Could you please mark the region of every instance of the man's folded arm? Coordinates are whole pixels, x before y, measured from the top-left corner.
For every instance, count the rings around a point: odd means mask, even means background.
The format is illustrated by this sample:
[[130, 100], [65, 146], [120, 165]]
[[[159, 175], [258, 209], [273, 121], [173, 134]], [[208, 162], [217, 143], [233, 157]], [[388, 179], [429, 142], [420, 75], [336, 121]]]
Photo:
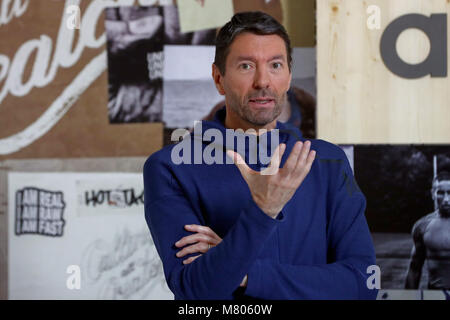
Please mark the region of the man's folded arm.
[[[147, 161], [144, 169], [145, 217], [158, 252], [162, 260], [166, 279], [169, 287], [178, 299], [233, 299], [233, 293], [238, 287], [263, 246], [265, 239], [269, 238], [281, 221], [269, 218], [251, 199], [241, 213], [238, 219], [219, 245], [211, 249], [191, 263], [186, 265], [181, 262], [188, 257], [176, 258], [176, 254], [180, 249], [173, 245], [183, 237], [190, 234], [183, 227], [188, 224], [201, 224], [201, 214], [195, 211], [186, 197], [175, 188], [168, 186], [174, 183], [169, 172], [156, 163]], [[161, 188], [165, 190], [163, 195]]]
[[[338, 256], [335, 262], [321, 265], [299, 265], [285, 264], [270, 260], [256, 260], [251, 267], [248, 274], [248, 281], [245, 294], [255, 298], [266, 299], [375, 299], [378, 291], [367, 288], [367, 279], [370, 274], [366, 273], [368, 266], [375, 264], [374, 258], [370, 253], [362, 250], [365, 241], [368, 246], [371, 240], [355, 234], [366, 229], [364, 225], [365, 221], [358, 221], [346, 237], [337, 249]], [[358, 241], [358, 245], [353, 245], [351, 241]]]
[[330, 190], [327, 204], [329, 219], [327, 229], [328, 251], [328, 263], [321, 265], [299, 265], [285, 264], [270, 260], [256, 260], [249, 270], [248, 277], [248, 282], [245, 294], [256, 298], [267, 299], [376, 299], [377, 290], [367, 288], [367, 280], [371, 273], [367, 274], [367, 267], [376, 263], [373, 243], [364, 213], [366, 205], [366, 199], [358, 187], [344, 153], [339, 161], [330, 161], [330, 167], [334, 167], [333, 178], [330, 182]]

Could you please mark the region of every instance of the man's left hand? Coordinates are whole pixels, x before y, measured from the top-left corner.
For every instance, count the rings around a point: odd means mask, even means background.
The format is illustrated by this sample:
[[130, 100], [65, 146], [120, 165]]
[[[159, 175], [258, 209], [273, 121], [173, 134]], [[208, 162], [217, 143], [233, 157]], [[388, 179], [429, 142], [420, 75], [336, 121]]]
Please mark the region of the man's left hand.
[[[222, 240], [213, 230], [208, 227], [204, 226], [196, 225], [185, 225], [185, 229], [191, 232], [195, 232], [195, 234], [184, 237], [175, 243], [175, 246], [179, 248], [186, 246], [185, 248], [184, 248], [175, 255], [178, 257], [182, 257], [188, 254], [199, 252], [206, 253], [210, 249], [215, 246], [219, 244]], [[202, 255], [202, 254], [183, 260], [183, 264], [187, 264], [191, 263], [196, 259]], [[248, 278], [246, 274], [240, 285], [242, 287], [248, 286], [247, 285]], [[185, 245], [191, 244], [188, 246]]]
[[[215, 246], [219, 244], [222, 240], [213, 230], [208, 227], [193, 224], [195, 225], [185, 225], [185, 229], [191, 232], [195, 232], [194, 234], [184, 237], [175, 243], [176, 247], [180, 248], [185, 247], [175, 255], [180, 258], [189, 254], [200, 252], [205, 253], [210, 249]], [[183, 264], [188, 264], [193, 262], [197, 258], [201, 256], [201, 254], [196, 256], [183, 260]]]

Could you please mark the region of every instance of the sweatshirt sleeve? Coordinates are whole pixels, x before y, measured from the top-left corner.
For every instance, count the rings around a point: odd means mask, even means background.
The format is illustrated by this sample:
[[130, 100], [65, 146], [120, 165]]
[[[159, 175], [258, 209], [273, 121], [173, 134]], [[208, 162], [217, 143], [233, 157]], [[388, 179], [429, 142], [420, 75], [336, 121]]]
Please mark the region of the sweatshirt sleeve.
[[144, 166], [145, 217], [157, 250], [162, 261], [165, 275], [168, 286], [174, 294], [176, 299], [219, 299], [224, 300], [233, 299], [233, 293], [238, 287], [252, 264], [258, 256], [261, 245], [276, 229], [277, 224], [282, 222], [282, 212], [277, 220], [267, 216], [253, 201], [249, 201], [237, 220], [219, 245], [214, 247], [190, 264], [185, 265], [181, 262], [188, 257], [177, 258], [176, 254], [180, 249], [173, 245], [183, 237], [192, 233], [185, 231], [184, 226], [188, 224], [201, 224], [201, 214], [195, 211], [186, 197], [176, 186], [170, 171], [157, 161], [150, 158]]
[[330, 187], [327, 206], [328, 210], [329, 223], [327, 232], [328, 244], [328, 263], [321, 265], [296, 265], [284, 264], [271, 260], [258, 260], [252, 265], [248, 274], [248, 282], [245, 294], [254, 298], [269, 299], [375, 299], [378, 293], [377, 289], [369, 289], [366, 282], [371, 273], [367, 275], [367, 267], [375, 264], [375, 254], [372, 240], [364, 213], [366, 205], [365, 197], [359, 189], [354, 179], [352, 171], [344, 154], [339, 160], [330, 161], [329, 166], [333, 167], [332, 172], [328, 171], [333, 178], [330, 182]]

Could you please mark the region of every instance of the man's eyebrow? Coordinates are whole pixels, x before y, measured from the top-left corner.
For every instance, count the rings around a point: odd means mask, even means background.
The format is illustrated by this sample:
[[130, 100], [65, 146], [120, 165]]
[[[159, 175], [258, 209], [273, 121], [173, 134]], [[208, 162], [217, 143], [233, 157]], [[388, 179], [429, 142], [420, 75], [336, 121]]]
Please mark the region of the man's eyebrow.
[[[236, 60], [239, 62], [240, 61], [254, 61], [255, 59], [254, 57], [250, 56], [238, 56]], [[267, 61], [280, 60], [286, 60], [284, 55], [276, 55], [272, 57]]]
[[268, 61], [279, 60], [285, 60], [285, 56], [283, 55], [277, 55], [273, 57]]
[[245, 61], [243, 60], [253, 61], [255, 60], [254, 57], [250, 56], [239, 56], [235, 59], [238, 61]]

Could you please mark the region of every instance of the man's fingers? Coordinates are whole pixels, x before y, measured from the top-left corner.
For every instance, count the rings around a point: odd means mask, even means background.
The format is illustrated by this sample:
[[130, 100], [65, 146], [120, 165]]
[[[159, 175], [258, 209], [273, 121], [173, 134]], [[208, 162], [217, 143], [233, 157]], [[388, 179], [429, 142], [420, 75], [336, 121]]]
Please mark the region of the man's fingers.
[[241, 155], [238, 153], [232, 150], [228, 149], [226, 152], [227, 155], [232, 159], [234, 164], [239, 165], [246, 165], [246, 164]]
[[212, 229], [206, 226], [196, 225], [197, 224], [194, 224], [190, 225], [185, 225], [185, 229], [188, 231], [192, 232], [196, 232], [204, 234], [209, 236], [217, 240], [222, 240]]
[[286, 144], [282, 143], [278, 145], [274, 152], [274, 154], [271, 159], [271, 161], [269, 167], [274, 167], [279, 168], [281, 161], [283, 155], [286, 149]]
[[233, 162], [238, 168], [241, 173], [242, 176], [245, 177], [249, 174], [253, 172], [254, 170], [251, 169], [246, 163], [240, 154], [232, 150], [227, 149], [226, 153], [233, 161]]
[[295, 170], [299, 156], [303, 147], [303, 143], [301, 141], [297, 141], [292, 149], [290, 154], [283, 167], [283, 172], [286, 176], [290, 174]]
[[199, 243], [187, 246], [175, 254], [179, 258], [187, 255], [193, 253], [202, 252], [200, 253], [205, 253], [209, 250], [209, 246], [208, 244], [203, 242], [199, 242]]
[[187, 264], [191, 263], [196, 259], [202, 255], [198, 255], [198, 256], [191, 257], [187, 259], [183, 260], [183, 264]]
[[[302, 181], [310, 171], [311, 167], [316, 155], [316, 151], [314, 150], [309, 151], [309, 147], [305, 146], [304, 147], [305, 149], [305, 154], [302, 153], [299, 157], [299, 160], [296, 167], [294, 174], [297, 177]], [[306, 152], [307, 150], [308, 152], [307, 154]], [[305, 158], [307, 159], [302, 159]]]
[[303, 147], [301, 151], [299, 156], [298, 157], [296, 167], [300, 164], [303, 165], [306, 161], [307, 157], [308, 157], [311, 145], [311, 143], [310, 141], [306, 141], [303, 145]]
[[316, 151], [314, 150], [312, 150], [309, 154], [306, 161], [306, 168], [309, 173], [310, 170], [313, 162], [314, 162], [316, 155]]
[[189, 244], [193, 244], [198, 242], [202, 242], [207, 243], [216, 244], [217, 240], [207, 235], [199, 233], [198, 233], [184, 237], [175, 243], [175, 246], [180, 248], [185, 246]]
[[278, 172], [281, 161], [281, 160], [286, 149], [286, 144], [282, 143], [280, 144], [279, 144], [275, 150], [268, 167], [260, 172], [262, 176], [263, 175], [274, 175]]

